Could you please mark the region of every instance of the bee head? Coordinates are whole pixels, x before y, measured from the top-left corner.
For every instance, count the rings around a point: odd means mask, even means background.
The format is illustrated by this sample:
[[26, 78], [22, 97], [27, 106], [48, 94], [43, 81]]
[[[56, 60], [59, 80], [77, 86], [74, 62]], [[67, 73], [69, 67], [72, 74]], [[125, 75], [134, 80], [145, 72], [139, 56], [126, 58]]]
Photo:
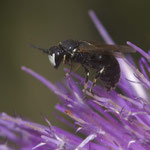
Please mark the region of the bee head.
[[62, 60], [64, 55], [64, 51], [60, 48], [58, 46], [55, 46], [51, 47], [48, 51], [48, 57], [50, 62], [53, 66], [54, 68], [58, 68]]
[[72, 40], [66, 40], [64, 41], [59, 43], [59, 47], [60, 47], [67, 53], [71, 54], [72, 55], [77, 49], [75, 48], [77, 48], [79, 44], [78, 41]]
[[64, 54], [64, 50], [63, 50], [57, 46], [54, 46], [48, 49], [41, 48], [32, 44], [29, 45], [32, 46], [34, 48], [38, 49], [47, 54], [50, 62], [53, 66], [54, 68], [58, 68], [63, 58]]
[[48, 49], [44, 49], [36, 46], [32, 44], [29, 44], [34, 48], [36, 48], [42, 51], [47, 54], [50, 62], [53, 66], [54, 68], [58, 68], [63, 59], [63, 58], [65, 54], [67, 58], [71, 56], [69, 55], [73, 56], [74, 52], [76, 51], [79, 44], [78, 41], [72, 40], [66, 40], [64, 41], [59, 43], [58, 46], [54, 46]]

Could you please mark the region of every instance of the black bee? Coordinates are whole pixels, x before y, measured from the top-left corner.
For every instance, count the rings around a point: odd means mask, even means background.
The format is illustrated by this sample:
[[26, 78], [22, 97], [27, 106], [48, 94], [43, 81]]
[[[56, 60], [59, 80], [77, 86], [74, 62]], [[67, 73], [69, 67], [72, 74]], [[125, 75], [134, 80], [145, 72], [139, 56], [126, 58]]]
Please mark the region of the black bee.
[[65, 41], [58, 43], [59, 44], [48, 49], [46, 49], [40, 48], [33, 45], [32, 46], [32, 47], [37, 48], [41, 50], [45, 53], [48, 54], [48, 57], [51, 63], [54, 67], [54, 68], [58, 68], [61, 62], [65, 64], [70, 64], [72, 67], [72, 63], [79, 63], [84, 69], [86, 73], [86, 76], [84, 88], [86, 90], [89, 76], [89, 68], [94, 69], [96, 73], [90, 91], [91, 91], [91, 93], [93, 88], [96, 83], [97, 79], [100, 79], [103, 85], [106, 89], [108, 91], [116, 86], [120, 78], [120, 67], [118, 62], [115, 56], [120, 57], [120, 52], [122, 53], [126, 53], [135, 52], [131, 47], [123, 45], [115, 45], [101, 44], [97, 44], [90, 42], [85, 41], [69, 40], [65, 40]]

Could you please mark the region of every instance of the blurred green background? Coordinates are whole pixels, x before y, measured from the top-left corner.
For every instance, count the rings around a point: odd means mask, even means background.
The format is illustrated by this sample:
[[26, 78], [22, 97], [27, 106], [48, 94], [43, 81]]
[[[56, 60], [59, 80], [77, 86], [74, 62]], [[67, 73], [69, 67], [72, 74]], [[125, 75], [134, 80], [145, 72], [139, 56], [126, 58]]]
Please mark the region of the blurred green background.
[[50, 64], [46, 56], [39, 51], [34, 49], [28, 45], [30, 42], [43, 48], [47, 48], [63, 40], [72, 38], [73, 39], [80, 39], [94, 41], [102, 41], [102, 40], [95, 28], [88, 15], [88, 10], [93, 9], [101, 20], [115, 41], [119, 44], [124, 44], [128, 40], [145, 49], [150, 48], [150, 13], [149, 9], [150, 5], [150, 0], [144, 0], [140, 1], [134, 0], [124, 0], [126, 1], [117, 0], [113, 1], [109, 0], [73, 0], [52, 0], [29, 0], [31, 1], [15, 0], [12, 1], [8, 0], [1, 1], [1, 9], [1, 24], [1, 42], [0, 47], [1, 55], [0, 64], [1, 68], [0, 79], [0, 111], [9, 113], [10, 114], [16, 113], [34, 121], [44, 123], [44, 119], [42, 118], [41, 113], [45, 114], [54, 126], [59, 124], [53, 115], [54, 115], [54, 105], [58, 102], [58, 98], [50, 91], [38, 81], [21, 70], [20, 67], [24, 65], [33, 69], [54, 83], [63, 79], [64, 75], [63, 67], [57, 70], [55, 70]]

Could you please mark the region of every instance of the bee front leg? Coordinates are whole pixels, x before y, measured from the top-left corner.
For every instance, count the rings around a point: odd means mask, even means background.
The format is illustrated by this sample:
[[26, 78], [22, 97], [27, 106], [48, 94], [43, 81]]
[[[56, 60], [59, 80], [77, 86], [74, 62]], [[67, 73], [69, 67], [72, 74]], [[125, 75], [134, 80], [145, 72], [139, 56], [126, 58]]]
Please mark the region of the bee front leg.
[[72, 61], [70, 62], [70, 66], [69, 77], [71, 74], [73, 66]]
[[[66, 73], [66, 77], [70, 77], [72, 70], [72, 61], [69, 62], [71, 63], [67, 63], [70, 67], [69, 72]], [[62, 61], [62, 62], [65, 66], [66, 62], [66, 55], [64, 55]]]
[[86, 95], [86, 92], [88, 84], [89, 76], [90, 74], [88, 69], [86, 69], [88, 68], [83, 65], [83, 67], [85, 70], [86, 74], [84, 86], [84, 92]]
[[63, 64], [66, 64], [66, 55], [63, 56], [63, 62], [62, 60]]

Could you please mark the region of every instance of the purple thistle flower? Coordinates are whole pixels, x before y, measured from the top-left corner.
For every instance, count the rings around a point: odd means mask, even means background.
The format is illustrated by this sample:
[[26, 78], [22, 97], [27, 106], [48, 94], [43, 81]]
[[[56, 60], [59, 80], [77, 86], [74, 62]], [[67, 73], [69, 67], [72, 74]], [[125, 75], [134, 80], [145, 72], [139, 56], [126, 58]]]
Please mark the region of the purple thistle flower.
[[[78, 85], [83, 85], [85, 79], [74, 73], [72, 73], [72, 77], [68, 76], [69, 69], [65, 69], [67, 75], [64, 84], [60, 83], [56, 86], [42, 76], [28, 68], [22, 67], [23, 70], [37, 79], [55, 93], [59, 97], [61, 102], [56, 105], [56, 109], [67, 115], [74, 120], [74, 124], [68, 123], [66, 120], [62, 119], [63, 121], [75, 130], [75, 133], [70, 133], [54, 126], [45, 118], [48, 125], [48, 127], [24, 120], [20, 117], [12, 117], [4, 113], [0, 113], [0, 135], [5, 142], [1, 142], [0, 149], [12, 150], [17, 148], [21, 150], [87, 150], [150, 150], [150, 101], [148, 96], [148, 92], [150, 89], [150, 80], [146, 72], [150, 72], [150, 67], [148, 63], [150, 60], [150, 52], [147, 53], [135, 45], [130, 42], [126, 43], [132, 47], [143, 56], [139, 62], [141, 72], [129, 61], [124, 56], [122, 59], [118, 59], [121, 67], [121, 79], [119, 83], [119, 87], [123, 94], [118, 93], [114, 90], [107, 92], [99, 85], [95, 86], [93, 90], [96, 95], [92, 95], [90, 92], [86, 91], [88, 97], [85, 99], [82, 91]], [[98, 19], [93, 11], [90, 11], [89, 14], [95, 25], [106, 43], [110, 44], [114, 43], [101, 23]], [[76, 135], [77, 131], [87, 136], [83, 139]], [[88, 83], [88, 88], [90, 88], [92, 83], [90, 80]], [[73, 81], [74, 77], [78, 82]]]

